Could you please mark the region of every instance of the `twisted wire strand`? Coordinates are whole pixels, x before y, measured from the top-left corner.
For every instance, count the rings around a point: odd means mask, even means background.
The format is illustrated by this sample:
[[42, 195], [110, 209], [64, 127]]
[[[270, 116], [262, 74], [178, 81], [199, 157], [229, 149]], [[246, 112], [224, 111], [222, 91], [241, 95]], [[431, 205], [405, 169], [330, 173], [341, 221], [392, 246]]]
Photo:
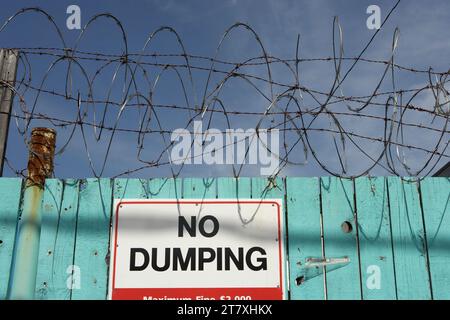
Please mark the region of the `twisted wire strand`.
[[[168, 166], [174, 178], [180, 175], [187, 164], [175, 165], [171, 162], [170, 151], [175, 142], [170, 139], [174, 131], [166, 123], [169, 118], [185, 120], [182, 128], [188, 130], [195, 121], [202, 121], [205, 132], [221, 122], [229, 130], [253, 120], [257, 141], [270, 156], [277, 157], [280, 164], [270, 176], [271, 180], [280, 175], [287, 166], [307, 166], [312, 161], [326, 173], [334, 176], [350, 178], [367, 175], [376, 167], [391, 175], [418, 177], [428, 176], [442, 159], [448, 159], [450, 101], [447, 87], [449, 71], [426, 70], [403, 65], [395, 61], [399, 35], [398, 28], [393, 33], [391, 50], [388, 59], [369, 59], [364, 56], [399, 4], [399, 0], [387, 15], [382, 24], [356, 56], [344, 56], [343, 29], [337, 17], [332, 21], [332, 57], [300, 57], [300, 36], [296, 37], [295, 58], [284, 58], [271, 55], [254, 29], [245, 23], [237, 23], [226, 29], [211, 57], [189, 53], [180, 35], [171, 27], [163, 26], [150, 33], [139, 51], [131, 52], [126, 30], [118, 18], [108, 13], [97, 14], [87, 21], [73, 45], [69, 47], [60, 28], [48, 13], [38, 8], [21, 9], [5, 21], [0, 28], [0, 37], [19, 16], [30, 14], [42, 15], [53, 29], [60, 46], [15, 47], [19, 52], [19, 72], [14, 85], [1, 80], [0, 85], [11, 89], [15, 95], [15, 105], [10, 116], [26, 145], [30, 129], [35, 120], [55, 127], [69, 130], [64, 141], [58, 141], [57, 157], [68, 151], [79, 135], [92, 173], [96, 177], [104, 176], [111, 161], [113, 147], [121, 134], [133, 134], [136, 138], [136, 167], [122, 168], [114, 177], [131, 175], [149, 168]], [[99, 24], [101, 19], [112, 24], [111, 31], [118, 31], [120, 53], [109, 53], [80, 48], [87, 34]], [[356, 67], [359, 63], [382, 69], [370, 94], [360, 95], [347, 94], [345, 85], [352, 76], [357, 76]], [[259, 53], [241, 60], [221, 58], [222, 48], [238, 33], [248, 33]], [[258, 108], [246, 108], [228, 105], [227, 91], [237, 81], [243, 92], [251, 91], [258, 99]], [[303, 71], [312, 64], [326, 66], [332, 77], [323, 81], [321, 88], [307, 84]], [[165, 89], [163, 83], [166, 78], [175, 79], [171, 85], [173, 94], [181, 99], [182, 103], [163, 103], [157, 98]], [[69, 111], [67, 115], [52, 115], [43, 102], [48, 99], [59, 99]], [[396, 74], [400, 73], [423, 77], [423, 85], [414, 87], [402, 87]], [[158, 52], [154, 44], [156, 38], [166, 37], [174, 42], [179, 52]], [[280, 150], [274, 150], [263, 137], [277, 129], [281, 135]], [[105, 146], [106, 150], [100, 160], [93, 152], [92, 140]], [[242, 176], [245, 163], [232, 164], [232, 177]], [[7, 157], [6, 166], [19, 176], [24, 174], [25, 168], [17, 168]], [[416, 133], [430, 137], [426, 146], [414, 140]], [[356, 126], [362, 121], [373, 127], [373, 131]], [[154, 157], [150, 159], [146, 147], [151, 141]], [[137, 113], [136, 123], [130, 126], [131, 112]], [[245, 148], [245, 158], [249, 157], [251, 140]], [[203, 146], [207, 143], [209, 136], [201, 136]], [[379, 146], [376, 152], [369, 152], [369, 146]], [[323, 153], [324, 141], [331, 151]], [[425, 105], [422, 100], [425, 95], [431, 103]], [[55, 77], [60, 85], [56, 88], [52, 86]], [[352, 173], [356, 161], [361, 168]], [[191, 150], [197, 137], [193, 132]], [[42, 71], [42, 61], [47, 61], [46, 68]], [[205, 153], [191, 157], [204, 157]], [[243, 141], [233, 141], [234, 146]], [[230, 146], [224, 143], [223, 150]]]

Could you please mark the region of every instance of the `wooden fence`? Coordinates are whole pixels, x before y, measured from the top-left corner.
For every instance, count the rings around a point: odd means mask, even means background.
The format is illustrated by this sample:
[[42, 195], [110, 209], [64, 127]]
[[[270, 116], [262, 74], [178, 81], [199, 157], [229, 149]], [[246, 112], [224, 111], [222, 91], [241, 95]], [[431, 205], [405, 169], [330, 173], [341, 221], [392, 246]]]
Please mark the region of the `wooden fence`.
[[[147, 180], [137, 179], [47, 179], [42, 206], [42, 222], [36, 292], [36, 299], [106, 299], [108, 280], [110, 226], [113, 198], [258, 198], [283, 198], [287, 227], [290, 299], [450, 299], [450, 178], [427, 178], [419, 182], [408, 182], [396, 177], [360, 178], [353, 180], [330, 177], [316, 178], [297, 178], [293, 177], [272, 181], [262, 178], [217, 178], [151, 179]], [[24, 181], [17, 178], [0, 178], [0, 299], [5, 299], [10, 272], [17, 222], [20, 218]], [[350, 262], [305, 270], [303, 267], [306, 259], [311, 257], [322, 258], [348, 258]], [[70, 275], [73, 265], [80, 268], [80, 289], [71, 288]], [[380, 286], [372, 286], [373, 275], [380, 276]]]

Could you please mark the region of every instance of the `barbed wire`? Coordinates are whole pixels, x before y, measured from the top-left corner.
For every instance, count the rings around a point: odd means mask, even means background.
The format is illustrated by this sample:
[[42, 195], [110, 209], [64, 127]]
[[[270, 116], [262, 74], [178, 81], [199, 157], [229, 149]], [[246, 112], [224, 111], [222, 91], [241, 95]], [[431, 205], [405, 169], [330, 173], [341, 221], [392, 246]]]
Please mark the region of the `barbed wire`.
[[[429, 175], [441, 161], [449, 158], [449, 93], [447, 89], [449, 71], [428, 70], [401, 65], [395, 61], [399, 35], [398, 29], [394, 30], [388, 59], [371, 59], [363, 57], [398, 5], [398, 1], [384, 19], [381, 28], [375, 32], [357, 56], [344, 56], [343, 32], [337, 16], [332, 25], [332, 56], [306, 58], [300, 56], [300, 37], [297, 35], [294, 58], [283, 58], [270, 55], [256, 31], [245, 23], [237, 23], [226, 29], [212, 56], [189, 54], [180, 35], [171, 27], [158, 28], [148, 36], [141, 50], [137, 52], [130, 51], [126, 31], [119, 19], [108, 13], [97, 14], [87, 22], [73, 45], [69, 48], [60, 28], [47, 12], [39, 8], [22, 8], [0, 26], [0, 38], [19, 16], [36, 13], [45, 17], [56, 33], [60, 46], [11, 47], [19, 52], [19, 72], [14, 83], [0, 82], [1, 86], [11, 89], [15, 95], [15, 103], [10, 116], [26, 146], [31, 128], [35, 122], [58, 128], [57, 158], [70, 151], [74, 144], [81, 145], [93, 175], [101, 178], [109, 166], [115, 165], [116, 177], [137, 174], [148, 168], [168, 167], [173, 177], [178, 177], [189, 162], [175, 164], [170, 153], [176, 141], [172, 138], [176, 129], [185, 129], [183, 134], [194, 135], [189, 149], [194, 149], [196, 135], [190, 129], [196, 120], [206, 126], [204, 132], [219, 127], [224, 132], [243, 127], [254, 130], [258, 144], [268, 156], [277, 158], [279, 165], [270, 175], [270, 179], [282, 174], [290, 167], [305, 167], [311, 163], [330, 175], [351, 178], [371, 174], [375, 168], [386, 174], [417, 177]], [[83, 40], [100, 20], [113, 21], [115, 29], [109, 30], [120, 36], [122, 51], [118, 53], [80, 49]], [[223, 49], [237, 31], [245, 32], [254, 42], [259, 54], [241, 59], [219, 58]], [[346, 86], [360, 64], [380, 69], [368, 94], [346, 94]], [[135, 161], [122, 168], [111, 159], [122, 154], [112, 154], [113, 146], [125, 143], [119, 139], [125, 134], [135, 136]], [[330, 73], [314, 86], [307, 83], [304, 70], [312, 65]], [[178, 50], [167, 52], [154, 51], [152, 44], [165, 35], [174, 39]], [[244, 160], [232, 165], [232, 176], [242, 176], [247, 159], [253, 151], [250, 140], [246, 142]], [[421, 86], [401, 87], [397, 78], [398, 72], [420, 78]], [[26, 170], [11, 161], [13, 150], [9, 148], [5, 163], [14, 174], [23, 175]], [[277, 131], [280, 135], [279, 150], [270, 145], [266, 136]], [[208, 152], [195, 153], [189, 160], [202, 159], [207, 153], [216, 155], [220, 150], [210, 148]], [[51, 99], [60, 102], [65, 108], [43, 110]], [[202, 148], [212, 141], [206, 132], [200, 136]], [[234, 140], [221, 146], [223, 150], [243, 142]], [[248, 106], [230, 106], [250, 99], [254, 101]], [[98, 145], [104, 148], [104, 154], [97, 154]], [[160, 100], [180, 100], [175, 103]], [[163, 79], [171, 77], [168, 85]]]

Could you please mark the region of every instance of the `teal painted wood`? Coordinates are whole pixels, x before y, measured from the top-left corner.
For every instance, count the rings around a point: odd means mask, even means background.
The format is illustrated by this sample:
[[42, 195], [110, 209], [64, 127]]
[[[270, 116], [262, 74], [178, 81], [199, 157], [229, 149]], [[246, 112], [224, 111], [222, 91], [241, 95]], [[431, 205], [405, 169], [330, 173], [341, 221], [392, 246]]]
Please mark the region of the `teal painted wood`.
[[244, 199], [248, 199], [251, 198], [251, 178], [246, 177], [238, 178], [229, 178], [223, 177], [225, 178], [217, 178], [217, 190], [218, 198]]
[[147, 186], [148, 198], [153, 199], [181, 199], [182, 195], [182, 180], [178, 179], [168, 178], [155, 178], [148, 180]]
[[[114, 199], [148, 199], [148, 192], [147, 188], [148, 180], [146, 179], [137, 179], [119, 178], [114, 180], [114, 189], [113, 193], [114, 195]], [[116, 208], [113, 208], [113, 216]]]
[[[346, 264], [329, 265], [326, 269], [326, 280], [327, 298], [331, 300], [344, 299], [361, 299], [360, 273], [355, 220], [353, 180], [331, 177], [325, 177], [321, 179], [321, 190], [323, 221], [323, 230], [325, 253], [325, 258], [342, 258], [347, 257], [350, 262]], [[352, 232], [348, 233], [344, 233], [340, 225], [345, 222], [350, 222], [353, 228]]]
[[323, 268], [305, 268], [306, 259], [311, 258], [322, 258], [321, 222], [320, 209], [320, 187], [318, 178], [286, 178], [286, 184], [288, 225], [290, 288], [290, 298], [294, 300], [319, 300], [325, 298], [324, 275], [325, 277]]
[[217, 192], [216, 188], [217, 186], [217, 178], [184, 178], [182, 182], [182, 197], [187, 199], [191, 198], [192, 199], [211, 199], [216, 198]]
[[18, 178], [0, 178], [0, 193], [1, 197], [0, 206], [0, 300], [4, 300], [6, 297], [11, 265], [11, 261], [13, 253], [17, 222], [21, 199], [22, 179]]
[[362, 282], [363, 300], [392, 300], [396, 299], [395, 275], [393, 255], [389, 209], [386, 178], [382, 177], [370, 178], [362, 177], [355, 180], [356, 204], [358, 227], [358, 233]]
[[400, 300], [412, 299], [431, 299], [431, 294], [429, 276], [427, 269], [426, 250], [425, 238], [423, 226], [423, 222], [419, 199], [418, 186], [417, 182], [406, 182], [397, 177], [388, 177], [388, 183], [390, 210], [393, 239], [393, 246], [396, 276], [397, 295]]
[[[355, 228], [351, 234], [341, 232], [341, 223], [346, 220], [353, 222], [353, 194], [352, 181], [333, 178], [322, 178], [321, 183], [325, 255], [328, 259], [349, 256], [351, 263], [340, 268], [328, 268], [326, 275], [328, 299], [359, 299], [361, 295], [359, 263], [361, 262], [363, 299], [393, 299], [393, 271], [390, 262], [394, 261], [398, 299], [431, 299], [431, 285], [435, 299], [449, 299], [450, 273], [447, 266], [450, 262], [449, 245], [449, 178], [427, 178], [421, 182], [422, 213], [417, 185], [393, 178], [362, 178], [355, 180], [356, 199], [360, 253], [359, 262]], [[37, 279], [36, 298], [45, 299], [105, 299], [107, 290], [107, 260], [112, 194], [112, 182], [108, 179], [88, 179], [79, 190], [78, 180], [68, 179], [62, 189], [61, 180], [47, 180], [43, 203], [43, 218]], [[174, 180], [170, 179], [115, 179], [114, 184], [114, 197], [168, 199], [183, 198], [280, 198], [284, 199], [285, 192], [282, 179], [276, 179], [276, 188], [266, 189], [268, 180], [264, 178], [240, 178], [236, 180], [231, 178]], [[321, 257], [320, 237], [313, 236], [316, 240], [314, 246], [306, 246], [300, 242], [303, 235], [320, 233], [320, 215], [313, 220], [315, 210], [320, 212], [318, 195], [312, 191], [318, 183], [318, 178], [286, 178], [287, 195], [289, 243], [291, 272], [291, 299], [323, 299], [323, 281], [310, 280], [297, 287], [295, 268], [298, 260], [302, 261], [307, 256]], [[0, 241], [0, 300], [5, 298], [21, 196], [22, 179], [0, 178]], [[65, 272], [73, 260], [81, 269], [81, 289], [71, 291], [66, 286], [69, 275]], [[368, 265], [380, 265], [382, 290], [369, 290], [366, 286]], [[428, 271], [424, 226], [426, 230], [430, 271]], [[391, 230], [393, 246], [391, 252], [389, 242]], [[382, 189], [386, 179], [388, 190]], [[388, 207], [390, 211], [390, 226], [387, 211]], [[389, 208], [385, 201], [389, 195]], [[311, 281], [318, 281], [314, 287]], [[430, 285], [429, 273], [433, 280]]]
[[107, 255], [109, 251], [110, 220], [112, 208], [112, 181], [109, 179], [86, 179], [80, 183], [80, 191], [77, 230], [76, 234], [75, 255], [74, 264], [80, 268], [81, 274], [81, 288], [77, 290], [72, 290], [72, 294], [71, 298], [75, 300], [84, 299], [105, 299], [107, 294], [107, 282], [109, 259]]
[[127, 199], [177, 199], [181, 199], [181, 188], [182, 182], [180, 179], [166, 178], [138, 179], [119, 178], [114, 180], [114, 198], [118, 199], [122, 198]]
[[450, 263], [450, 178], [426, 178], [420, 182], [423, 210], [423, 214], [425, 221], [425, 227], [427, 239], [428, 251], [433, 297], [435, 299], [450, 299], [450, 273], [449, 269]]
[[252, 198], [259, 199], [269, 199], [273, 198], [282, 199], [284, 204], [284, 182], [282, 178], [269, 179], [267, 178], [251, 178], [251, 188]]
[[[54, 284], [54, 280], [55, 276], [60, 277], [62, 271], [64, 278], [68, 278], [64, 270], [55, 270], [54, 260], [56, 248], [56, 243], [58, 235], [62, 201], [63, 195], [63, 182], [58, 179], [46, 179], [44, 189], [44, 193], [42, 203], [42, 213], [41, 231], [39, 247], [38, 267], [37, 271], [35, 299], [70, 299], [70, 291], [68, 290], [59, 297], [56, 292], [60, 286]], [[67, 289], [65, 281], [63, 281], [63, 289]], [[72, 246], [72, 261], [74, 247]]]
[[[270, 184], [268, 179], [262, 178], [250, 178], [244, 177], [240, 178], [217, 178], [217, 192], [218, 198], [231, 199], [281, 199], [284, 204], [284, 183], [282, 178], [278, 178], [271, 183]], [[288, 283], [287, 279], [288, 275], [286, 271], [286, 280], [284, 286], [286, 299], [288, 296]], [[284, 250], [286, 253], [286, 246], [287, 240], [283, 243], [285, 244]], [[288, 256], [285, 253], [285, 262]]]
[[78, 205], [79, 187], [79, 181], [75, 179], [60, 180], [56, 179], [47, 179], [45, 187], [42, 208], [42, 222], [36, 288], [35, 299], [62, 300], [66, 300], [70, 299], [73, 278], [70, 277], [73, 271], [76, 278], [77, 270], [72, 269], [73, 264]]

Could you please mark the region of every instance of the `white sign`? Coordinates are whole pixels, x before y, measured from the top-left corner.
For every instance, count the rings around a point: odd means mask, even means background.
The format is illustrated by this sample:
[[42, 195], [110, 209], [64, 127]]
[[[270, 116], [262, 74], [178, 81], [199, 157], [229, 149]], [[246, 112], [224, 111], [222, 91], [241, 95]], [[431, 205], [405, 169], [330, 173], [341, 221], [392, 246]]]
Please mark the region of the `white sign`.
[[285, 293], [284, 278], [284, 252], [283, 213], [281, 199], [262, 200], [258, 199], [228, 199], [152, 200], [116, 199], [114, 203], [115, 213], [112, 230], [111, 243], [111, 256], [109, 298], [114, 299], [191, 299], [195, 300], [208, 299], [283, 299]]

